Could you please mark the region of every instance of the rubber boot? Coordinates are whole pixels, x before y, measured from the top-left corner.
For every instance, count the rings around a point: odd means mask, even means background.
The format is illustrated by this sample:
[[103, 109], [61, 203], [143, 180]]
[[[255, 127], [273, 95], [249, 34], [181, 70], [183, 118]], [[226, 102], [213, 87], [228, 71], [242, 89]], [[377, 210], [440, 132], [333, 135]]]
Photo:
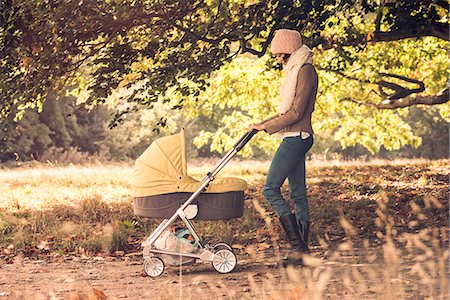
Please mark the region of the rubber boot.
[[300, 233], [295, 215], [291, 214], [291, 215], [280, 217], [280, 222], [284, 230], [291, 245], [291, 250], [285, 258], [283, 258], [283, 266], [292, 265], [303, 265], [303, 253], [309, 253], [309, 250]]
[[308, 253], [309, 253], [309, 249], [308, 245], [309, 241], [310, 223], [309, 221], [304, 221], [300, 220], [299, 222], [298, 220], [298, 226], [300, 234], [302, 238], [302, 239], [306, 245]]

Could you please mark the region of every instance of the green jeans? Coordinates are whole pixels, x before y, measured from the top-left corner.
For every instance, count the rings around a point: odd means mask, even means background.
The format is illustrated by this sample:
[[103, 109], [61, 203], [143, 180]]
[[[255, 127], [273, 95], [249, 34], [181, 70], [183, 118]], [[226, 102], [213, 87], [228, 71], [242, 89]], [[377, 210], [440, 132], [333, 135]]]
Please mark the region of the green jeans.
[[311, 134], [307, 139], [303, 139], [299, 136], [295, 137], [288, 137], [284, 138], [275, 154], [268, 172], [263, 190], [264, 196], [274, 209], [279, 217], [292, 214], [290, 207], [282, 195], [280, 189], [287, 177], [289, 182], [290, 197], [294, 204], [295, 214], [298, 221], [309, 221], [310, 217], [309, 206], [306, 189], [305, 155], [313, 144], [313, 137]]

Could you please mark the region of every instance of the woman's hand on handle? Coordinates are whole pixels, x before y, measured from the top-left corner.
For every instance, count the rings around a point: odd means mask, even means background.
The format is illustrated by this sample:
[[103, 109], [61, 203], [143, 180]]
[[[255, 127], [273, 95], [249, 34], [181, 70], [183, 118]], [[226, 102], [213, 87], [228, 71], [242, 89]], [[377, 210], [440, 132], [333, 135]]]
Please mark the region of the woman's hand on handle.
[[257, 123], [259, 124], [251, 124], [248, 126], [248, 130], [249, 132], [253, 130], [262, 131], [264, 131], [266, 129], [265, 124]]

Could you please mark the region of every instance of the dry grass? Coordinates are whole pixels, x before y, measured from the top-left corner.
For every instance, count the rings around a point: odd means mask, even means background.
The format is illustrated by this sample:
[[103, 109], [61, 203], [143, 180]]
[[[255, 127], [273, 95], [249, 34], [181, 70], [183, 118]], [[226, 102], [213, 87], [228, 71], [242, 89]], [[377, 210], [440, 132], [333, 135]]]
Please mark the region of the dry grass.
[[[310, 162], [308, 172], [313, 217], [315, 221], [313, 239], [315, 258], [311, 260], [312, 268], [275, 270], [261, 275], [258, 281], [249, 274], [244, 278], [249, 292], [237, 293], [227, 284], [219, 285], [206, 281], [211, 291], [226, 298], [297, 299], [341, 298], [348, 299], [370, 298], [383, 299], [427, 298], [444, 299], [449, 297], [448, 264], [448, 200], [446, 192], [448, 188], [449, 161], [414, 161], [337, 162]], [[37, 166], [12, 169], [0, 169], [0, 259], [7, 262], [19, 253], [29, 256], [42, 256], [56, 252], [66, 255], [85, 255], [138, 250], [140, 241], [158, 221], [136, 218], [132, 212], [128, 181], [132, 173], [132, 165], [115, 165], [69, 166]], [[281, 231], [268, 206], [261, 198], [259, 190], [270, 162], [245, 162], [236, 160], [227, 165], [220, 175], [241, 177], [249, 182], [248, 200], [244, 218], [237, 221], [198, 222], [199, 231], [209, 239], [234, 243], [242, 255], [255, 262], [279, 260], [285, 247], [278, 237]], [[189, 173], [199, 179], [214, 167], [218, 160], [210, 161], [195, 161], [189, 165]], [[184, 299], [196, 299], [198, 286], [174, 290], [164, 296], [177, 300], [182, 292]], [[447, 215], [445, 222], [438, 217], [443, 215]]]

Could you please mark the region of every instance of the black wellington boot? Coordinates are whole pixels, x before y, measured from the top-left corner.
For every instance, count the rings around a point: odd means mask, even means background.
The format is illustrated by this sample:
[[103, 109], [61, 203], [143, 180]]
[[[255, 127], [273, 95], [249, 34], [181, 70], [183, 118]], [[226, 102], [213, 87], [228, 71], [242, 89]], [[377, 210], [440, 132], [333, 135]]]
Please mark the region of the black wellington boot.
[[282, 226], [285, 231], [289, 241], [291, 245], [291, 251], [283, 260], [283, 266], [292, 265], [303, 265], [303, 253], [309, 253], [308, 247], [304, 241], [302, 236], [300, 233], [295, 215], [291, 214], [291, 215], [280, 217], [280, 222]]
[[[307, 247], [308, 247], [309, 239], [310, 226], [310, 222], [308, 221], [304, 221], [300, 220], [299, 222], [298, 220], [298, 226], [300, 234], [303, 240]], [[308, 254], [309, 252], [309, 247], [308, 249]]]

